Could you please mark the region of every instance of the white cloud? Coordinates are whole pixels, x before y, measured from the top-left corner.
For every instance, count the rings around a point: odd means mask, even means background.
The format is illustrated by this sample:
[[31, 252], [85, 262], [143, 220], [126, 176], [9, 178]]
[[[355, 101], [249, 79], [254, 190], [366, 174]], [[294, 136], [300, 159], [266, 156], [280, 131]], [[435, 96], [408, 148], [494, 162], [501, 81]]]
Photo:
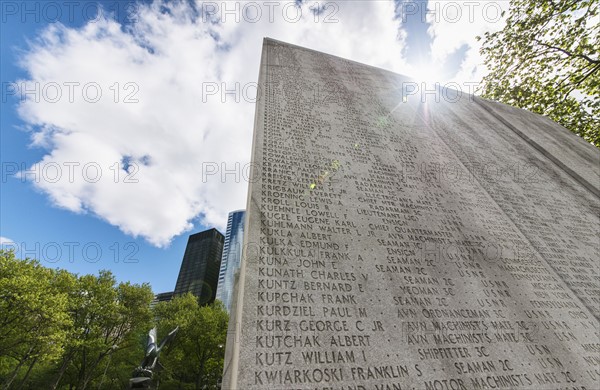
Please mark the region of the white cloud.
[[[21, 118], [33, 129], [32, 143], [48, 151], [36, 168], [40, 179], [33, 184], [46, 193], [56, 206], [78, 213], [90, 212], [133, 236], [142, 236], [155, 246], [167, 246], [173, 237], [191, 229], [195, 220], [224, 229], [228, 211], [245, 207], [247, 184], [243, 177], [212, 175], [203, 183], [203, 164], [234, 169], [237, 162], [241, 168], [250, 161], [254, 105], [242, 98], [238, 104], [230, 94], [224, 104], [216, 94], [203, 102], [203, 85], [227, 85], [231, 90], [237, 81], [242, 87], [257, 80], [263, 36], [266, 36], [400, 72], [405, 64], [401, 57], [402, 35], [394, 15], [393, 2], [335, 2], [319, 16], [319, 23], [309, 9], [312, 2], [303, 5], [301, 18], [292, 24], [293, 9], [288, 7], [287, 16], [282, 13], [285, 2], [274, 8], [272, 24], [262, 2], [263, 15], [255, 24], [241, 18], [238, 24], [231, 13], [225, 23], [212, 23], [194, 19], [187, 2], [171, 2], [140, 6], [137, 22], [127, 29], [114, 21], [102, 19], [74, 30], [59, 24], [51, 24], [20, 59], [29, 76], [23, 83], [40, 91], [39, 100], [30, 95], [18, 107]], [[82, 97], [85, 86], [87, 100], [96, 99], [96, 89], [103, 94], [93, 104]], [[131, 162], [129, 183], [122, 168]], [[215, 2], [220, 8], [225, 4], [234, 9], [230, 2]], [[324, 16], [337, 23], [323, 23]], [[160, 12], [161, 7], [170, 8], [168, 13]], [[58, 89], [62, 92], [61, 98], [54, 95]], [[126, 103], [127, 97], [138, 101]]]
[[14, 245], [15, 243], [12, 239], [5, 237], [0, 236], [0, 246], [8, 245], [9, 246]]
[[479, 53], [480, 43], [476, 41], [476, 36], [482, 36], [487, 31], [499, 31], [505, 26], [505, 17], [501, 17], [501, 12], [508, 10], [509, 1], [503, 0], [481, 0], [477, 1], [467, 0], [452, 1], [438, 0], [429, 0], [427, 8], [427, 20], [431, 25], [428, 31], [432, 38], [432, 61], [443, 64], [448, 56], [464, 45], [469, 46], [458, 72], [451, 80], [460, 83], [479, 81], [488, 72], [483, 63], [483, 59]]

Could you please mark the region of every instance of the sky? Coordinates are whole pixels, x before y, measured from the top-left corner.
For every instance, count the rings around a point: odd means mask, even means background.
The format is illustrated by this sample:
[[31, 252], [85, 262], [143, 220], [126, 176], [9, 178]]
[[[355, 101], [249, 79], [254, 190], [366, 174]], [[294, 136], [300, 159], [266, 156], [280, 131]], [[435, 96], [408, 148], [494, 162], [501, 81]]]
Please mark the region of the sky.
[[0, 79], [3, 91], [0, 112], [0, 247], [14, 249], [18, 258], [37, 258], [44, 266], [63, 268], [79, 274], [95, 273], [109, 268], [121, 282], [150, 283], [155, 293], [173, 290], [189, 234], [214, 227], [224, 233], [228, 212], [245, 208], [256, 90], [263, 37], [268, 37], [386, 69], [422, 80], [432, 80], [470, 93], [486, 72], [475, 36], [502, 29], [508, 1], [391, 1], [262, 1], [248, 2], [220, 1], [1, 1], [0, 6]]

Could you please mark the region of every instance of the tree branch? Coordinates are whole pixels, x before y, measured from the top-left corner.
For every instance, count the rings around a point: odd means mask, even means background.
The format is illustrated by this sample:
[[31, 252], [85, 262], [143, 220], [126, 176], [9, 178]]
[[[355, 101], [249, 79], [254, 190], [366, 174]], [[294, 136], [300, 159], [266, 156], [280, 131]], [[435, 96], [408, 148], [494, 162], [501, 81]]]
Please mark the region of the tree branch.
[[600, 64], [599, 64], [594, 67], [578, 81], [575, 85], [578, 86], [590, 76], [598, 70], [600, 70]]
[[600, 60], [595, 60], [590, 57], [586, 55], [573, 53], [565, 49], [547, 44], [536, 39], [534, 39], [534, 42], [538, 43], [540, 45], [553, 50], [561, 52], [569, 56], [574, 57], [582, 58], [593, 64], [600, 64]]

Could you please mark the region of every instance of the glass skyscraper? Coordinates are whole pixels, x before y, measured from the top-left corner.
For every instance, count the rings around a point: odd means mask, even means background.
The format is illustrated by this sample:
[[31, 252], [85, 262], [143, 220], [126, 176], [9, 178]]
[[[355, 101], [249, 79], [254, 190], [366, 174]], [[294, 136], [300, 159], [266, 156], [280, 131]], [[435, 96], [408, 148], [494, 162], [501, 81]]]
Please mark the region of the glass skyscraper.
[[229, 213], [221, 263], [221, 267], [219, 273], [217, 292], [217, 299], [221, 300], [230, 313], [233, 299], [233, 291], [236, 271], [239, 269], [241, 260], [243, 242], [244, 230], [245, 210], [239, 210]]
[[190, 292], [198, 298], [200, 304], [211, 304], [215, 299], [223, 247], [224, 237], [220, 232], [213, 228], [196, 234], [190, 235], [188, 241], [178, 277], [173, 295], [178, 295]]
[[169, 292], [165, 292], [156, 294], [154, 298], [150, 303], [150, 307], [154, 307], [157, 303], [162, 302], [170, 301], [172, 299], [173, 295], [173, 291]]

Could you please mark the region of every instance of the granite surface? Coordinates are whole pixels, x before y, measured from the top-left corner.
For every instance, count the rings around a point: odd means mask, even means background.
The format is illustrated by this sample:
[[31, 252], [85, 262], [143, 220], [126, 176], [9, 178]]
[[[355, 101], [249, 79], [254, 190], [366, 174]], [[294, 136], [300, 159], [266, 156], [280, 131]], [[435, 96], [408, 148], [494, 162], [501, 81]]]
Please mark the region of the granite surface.
[[249, 191], [244, 254], [227, 348], [223, 389], [330, 389], [334, 390], [387, 389], [600, 389], [599, 171], [600, 152], [560, 126], [537, 115], [449, 90], [414, 90], [415, 82], [387, 71], [266, 38], [263, 48], [253, 146], [253, 174]]

